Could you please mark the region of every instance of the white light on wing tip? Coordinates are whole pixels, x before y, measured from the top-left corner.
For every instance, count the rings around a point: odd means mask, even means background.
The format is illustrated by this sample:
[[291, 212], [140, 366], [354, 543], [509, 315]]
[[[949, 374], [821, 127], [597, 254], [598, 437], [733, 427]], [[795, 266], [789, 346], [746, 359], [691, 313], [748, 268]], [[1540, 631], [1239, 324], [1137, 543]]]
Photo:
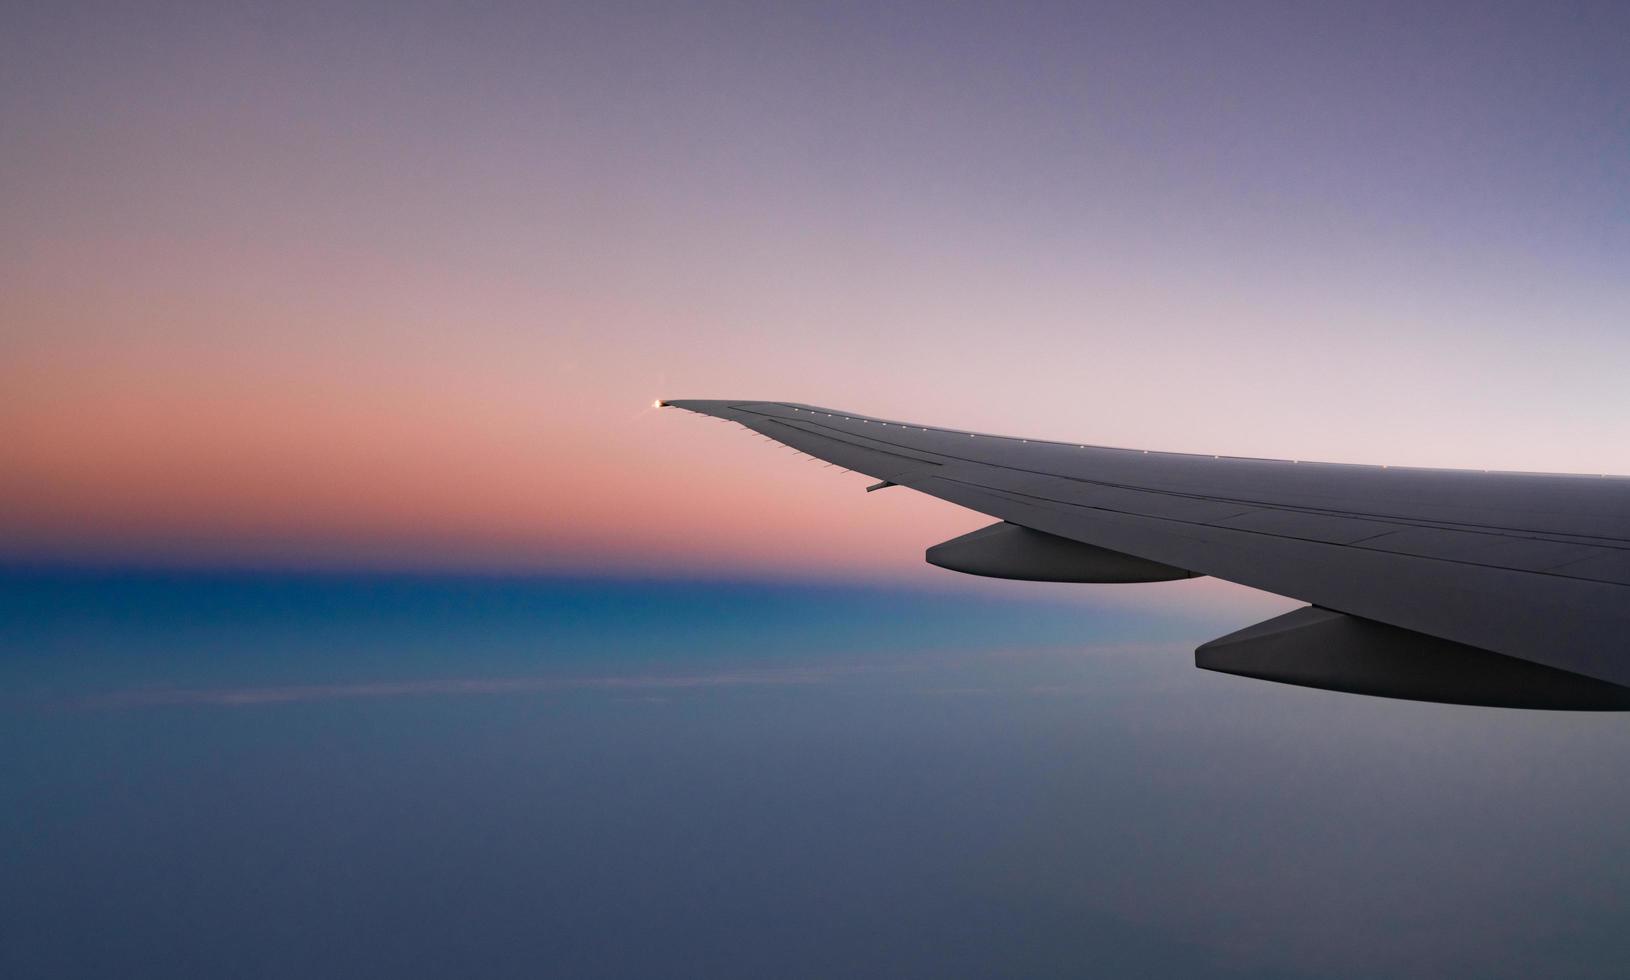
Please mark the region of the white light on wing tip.
[[665, 407], [665, 403], [662, 400], [658, 399], [653, 401], [652, 408], [661, 408]]

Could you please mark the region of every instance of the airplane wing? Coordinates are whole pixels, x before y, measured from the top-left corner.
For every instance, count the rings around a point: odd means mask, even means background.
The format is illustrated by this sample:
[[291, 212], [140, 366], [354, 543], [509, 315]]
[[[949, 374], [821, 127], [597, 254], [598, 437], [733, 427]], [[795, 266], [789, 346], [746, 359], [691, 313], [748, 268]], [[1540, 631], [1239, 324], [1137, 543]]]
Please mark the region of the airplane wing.
[[998, 523], [929, 549], [930, 562], [974, 574], [1047, 581], [1140, 582], [1208, 575], [1304, 601], [1310, 606], [1204, 644], [1195, 653], [1200, 667], [1311, 687], [1420, 700], [1519, 707], [1630, 711], [1630, 499], [1630, 478], [1447, 470], [1179, 454], [995, 436], [782, 402], [682, 400], [658, 403], [735, 422], [805, 453], [882, 481], [919, 491], [991, 516]]

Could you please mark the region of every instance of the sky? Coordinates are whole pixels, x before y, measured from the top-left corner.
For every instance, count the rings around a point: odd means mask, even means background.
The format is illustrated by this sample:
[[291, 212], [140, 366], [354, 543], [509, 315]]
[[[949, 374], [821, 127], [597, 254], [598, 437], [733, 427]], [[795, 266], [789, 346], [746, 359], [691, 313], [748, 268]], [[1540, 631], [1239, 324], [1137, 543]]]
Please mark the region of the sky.
[[42, 563], [808, 576], [929, 582], [920, 549], [981, 524], [979, 516], [913, 494], [860, 494], [861, 479], [772, 450], [735, 429], [647, 408], [658, 396], [792, 400], [976, 430], [1176, 450], [1401, 464], [1630, 473], [1630, 66], [1624, 4], [629, 4], [14, 4], [0, 36], [0, 560]]
[[0, 975], [21, 977], [692, 976], [1619, 976], [1630, 873], [1623, 719], [1610, 714], [1510, 711], [1338, 695], [1193, 669], [1194, 646], [1296, 604], [1212, 580], [1077, 588], [979, 579], [926, 566], [923, 549], [989, 518], [802, 459], [731, 426], [652, 407], [654, 398], [772, 398], [977, 431], [1154, 449], [1356, 462], [1630, 474], [1630, 7], [1622, 3], [798, 3], [7, 4], [0, 12], [0, 912]]
[[1228, 616], [1181, 605], [1164, 618], [1125, 611], [1101, 589], [1082, 602], [1017, 601], [892, 586], [345, 574], [53, 569], [0, 573], [0, 974], [9, 978], [424, 977], [1081, 977], [1621, 977], [1630, 946], [1623, 924], [1630, 874], [1623, 716], [1424, 704], [1296, 688], [1193, 669], [1194, 638], [1229, 630]]

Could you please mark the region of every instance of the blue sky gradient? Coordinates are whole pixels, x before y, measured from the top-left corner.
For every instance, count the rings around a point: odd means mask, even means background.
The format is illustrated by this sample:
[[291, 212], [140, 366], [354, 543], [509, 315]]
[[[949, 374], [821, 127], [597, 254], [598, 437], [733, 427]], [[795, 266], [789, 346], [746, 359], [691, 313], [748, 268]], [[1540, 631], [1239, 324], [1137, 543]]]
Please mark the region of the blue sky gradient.
[[1621, 721], [1615, 716], [1462, 708], [1328, 694], [1197, 671], [1179, 626], [1078, 606], [880, 590], [645, 583], [167, 576], [56, 578], [4, 591], [0, 735], [7, 777], [0, 785], [0, 971], [11, 977], [408, 976], [1078, 976], [1085, 972], [1220, 977], [1613, 976], [1624, 960], [1623, 897], [1630, 889]]

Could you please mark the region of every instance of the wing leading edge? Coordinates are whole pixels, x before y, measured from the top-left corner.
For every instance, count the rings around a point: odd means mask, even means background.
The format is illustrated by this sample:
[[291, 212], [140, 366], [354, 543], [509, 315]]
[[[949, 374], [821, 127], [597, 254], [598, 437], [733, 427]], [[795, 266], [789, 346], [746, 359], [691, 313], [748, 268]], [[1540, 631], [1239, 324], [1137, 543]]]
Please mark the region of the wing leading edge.
[[[1287, 626], [1271, 621], [1203, 646], [1196, 662], [1211, 669], [1336, 690], [1462, 703], [1593, 709], [1630, 707], [1630, 665], [1622, 653], [1630, 633], [1630, 479], [1610, 477], [1417, 469], [1179, 454], [1015, 438], [901, 422], [795, 403], [685, 400], [659, 403], [735, 422], [819, 459], [991, 515], [999, 524], [930, 550], [931, 562], [976, 574], [1077, 581], [1150, 581], [1205, 574], [1305, 601], [1322, 614]], [[1577, 677], [1582, 685], [1511, 667], [1510, 660]], [[1330, 626], [1336, 614], [1356, 622]], [[1411, 633], [1431, 642], [1402, 642]], [[1495, 658], [1478, 667], [1478, 652]]]

